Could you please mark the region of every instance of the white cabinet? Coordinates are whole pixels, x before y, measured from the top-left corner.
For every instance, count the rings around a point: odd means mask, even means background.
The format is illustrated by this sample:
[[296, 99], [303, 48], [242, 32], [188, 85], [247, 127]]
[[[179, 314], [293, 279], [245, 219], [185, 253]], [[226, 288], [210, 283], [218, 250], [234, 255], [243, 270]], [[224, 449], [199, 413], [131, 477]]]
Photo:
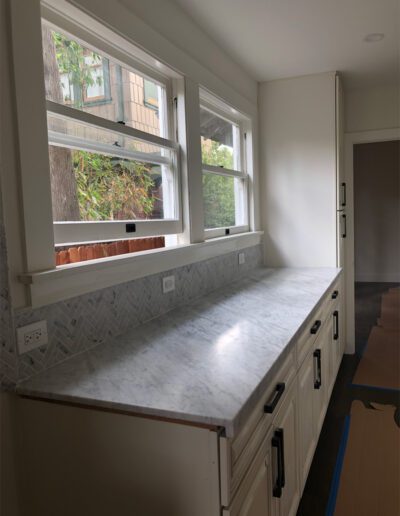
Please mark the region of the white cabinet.
[[261, 194], [263, 209], [262, 221], [266, 242], [266, 264], [273, 266], [335, 266], [337, 262], [337, 223], [336, 219], [339, 173], [338, 162], [340, 158], [338, 145], [341, 139], [340, 124], [340, 90], [336, 91], [336, 73], [324, 73], [261, 83], [259, 89], [260, 151], [260, 171], [263, 180]]
[[343, 350], [340, 335], [341, 288], [337, 282], [314, 310], [305, 329], [297, 336], [296, 343], [286, 354], [270, 381], [259, 394], [250, 414], [245, 416], [239, 432], [230, 439], [218, 428], [192, 425], [26, 399], [18, 399], [18, 424], [21, 429], [19, 448], [23, 490], [22, 504], [24, 516], [51, 516], [56, 506], [58, 516], [95, 514], [101, 516], [115, 513], [121, 516], [136, 514], [177, 516], [295, 516], [300, 498], [310, 467]]
[[329, 389], [331, 382], [330, 351], [330, 346], [332, 338], [332, 323], [329, 317], [320, 331], [319, 336], [315, 343], [312, 356], [314, 367], [314, 384], [313, 407], [313, 415], [318, 435], [321, 430], [327, 407], [329, 396]]
[[299, 468], [300, 488], [301, 492], [304, 487], [324, 420], [330, 397], [336, 378], [343, 352], [343, 340], [341, 336], [341, 330], [343, 326], [341, 320], [341, 301], [342, 293], [338, 283], [328, 295], [325, 304], [326, 308], [321, 311], [325, 315], [313, 325], [319, 323], [319, 328], [311, 348], [306, 334], [301, 340], [303, 348], [307, 347], [308, 352], [298, 371], [297, 380], [298, 387], [299, 423]]
[[329, 314], [327, 318], [318, 331], [317, 337], [312, 348], [305, 359], [298, 373], [299, 417], [299, 456], [300, 484], [303, 489], [306, 480], [325, 415], [328, 403], [331, 383], [332, 379], [330, 363], [331, 363], [330, 350], [332, 325]]
[[297, 419], [298, 402], [297, 387], [294, 383], [285, 403], [279, 412], [274, 423], [273, 436], [271, 442], [272, 452], [273, 454], [275, 449], [275, 460], [276, 468], [273, 468], [276, 472], [273, 482], [274, 485], [273, 490], [276, 494], [274, 498], [275, 509], [274, 514], [277, 516], [293, 516], [297, 513], [297, 508], [300, 498], [298, 476], [298, 442]]
[[317, 441], [317, 433], [313, 413], [313, 409], [314, 383], [315, 379], [313, 353], [310, 353], [307, 357], [298, 373], [299, 418], [299, 470], [301, 486], [304, 486], [312, 460]]
[[284, 403], [281, 406], [266, 434], [263, 441], [230, 506], [222, 511], [224, 516], [295, 516], [299, 500], [298, 463], [297, 400], [297, 386], [294, 380], [288, 390]]
[[223, 509], [222, 516], [273, 516], [271, 505], [272, 497], [272, 470], [271, 457], [270, 434], [267, 434], [253, 462], [230, 507]]

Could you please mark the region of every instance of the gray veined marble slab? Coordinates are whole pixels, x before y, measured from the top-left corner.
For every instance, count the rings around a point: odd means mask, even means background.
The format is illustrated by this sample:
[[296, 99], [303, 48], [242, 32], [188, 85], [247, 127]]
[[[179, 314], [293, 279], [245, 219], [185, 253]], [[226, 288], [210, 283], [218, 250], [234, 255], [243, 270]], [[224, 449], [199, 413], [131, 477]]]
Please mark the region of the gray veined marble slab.
[[229, 438], [234, 436], [286, 355], [291, 349], [297, 334], [308, 321], [313, 309], [341, 271], [335, 268], [279, 269], [259, 268], [244, 278], [178, 309], [173, 310], [139, 327], [110, 343], [101, 345], [72, 358], [18, 385], [17, 393], [46, 399], [59, 400], [131, 412], [224, 427]]

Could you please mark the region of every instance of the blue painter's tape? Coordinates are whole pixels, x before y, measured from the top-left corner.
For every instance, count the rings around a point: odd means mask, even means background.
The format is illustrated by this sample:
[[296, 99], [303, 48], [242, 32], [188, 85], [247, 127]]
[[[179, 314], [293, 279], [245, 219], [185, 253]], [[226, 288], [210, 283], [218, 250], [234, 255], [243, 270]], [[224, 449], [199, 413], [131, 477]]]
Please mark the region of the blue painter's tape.
[[333, 475], [329, 497], [326, 510], [326, 516], [333, 516], [335, 511], [336, 502], [340, 479], [348, 438], [349, 432], [351, 415], [347, 415], [345, 418], [343, 430], [338, 452], [334, 471]]

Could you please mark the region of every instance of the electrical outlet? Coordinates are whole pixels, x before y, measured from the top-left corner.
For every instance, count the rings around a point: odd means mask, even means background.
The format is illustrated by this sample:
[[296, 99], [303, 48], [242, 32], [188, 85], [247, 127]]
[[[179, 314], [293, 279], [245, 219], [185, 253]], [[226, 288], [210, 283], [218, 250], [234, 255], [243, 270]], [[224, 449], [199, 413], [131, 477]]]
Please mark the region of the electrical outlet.
[[246, 253], [243, 252], [239, 253], [238, 258], [239, 265], [243, 265], [245, 262], [245, 254]]
[[175, 277], [176, 276], [173, 275], [169, 276], [163, 277], [163, 292], [164, 294], [175, 290]]
[[19, 328], [17, 328], [17, 340], [19, 355], [29, 351], [42, 346], [48, 343], [47, 323], [45, 319]]

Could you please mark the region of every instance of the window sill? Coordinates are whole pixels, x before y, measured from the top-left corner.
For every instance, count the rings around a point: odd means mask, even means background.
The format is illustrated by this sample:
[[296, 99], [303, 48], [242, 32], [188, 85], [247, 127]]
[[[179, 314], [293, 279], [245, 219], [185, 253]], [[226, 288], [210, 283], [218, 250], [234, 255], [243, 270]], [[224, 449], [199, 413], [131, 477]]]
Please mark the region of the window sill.
[[260, 243], [263, 231], [251, 232], [215, 238], [201, 243], [182, 245], [130, 254], [60, 266], [55, 269], [34, 273], [27, 273], [20, 276], [19, 280], [28, 286], [30, 292], [31, 306], [35, 308], [60, 301], [153, 274], [165, 271], [256, 245]]

